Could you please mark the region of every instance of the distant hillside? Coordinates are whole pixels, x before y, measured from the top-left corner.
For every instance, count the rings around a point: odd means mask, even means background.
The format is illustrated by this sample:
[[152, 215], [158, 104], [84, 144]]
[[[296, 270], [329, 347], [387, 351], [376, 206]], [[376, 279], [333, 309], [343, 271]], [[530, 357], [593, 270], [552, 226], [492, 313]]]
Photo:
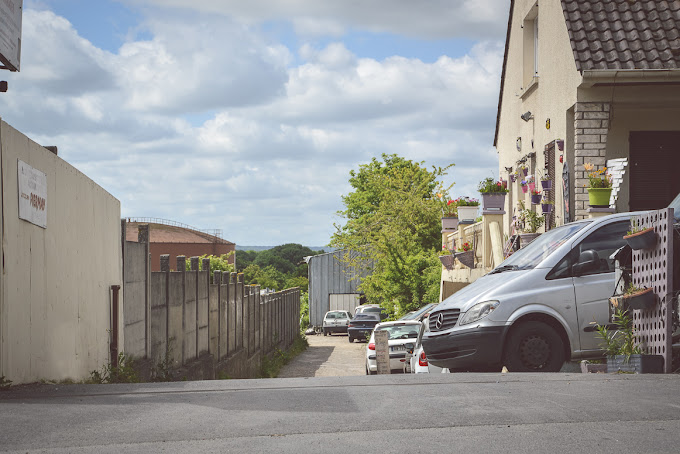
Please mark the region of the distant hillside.
[[[248, 246], [236, 245], [236, 250], [247, 251], [255, 251], [257, 252], [271, 249], [276, 246]], [[334, 249], [327, 246], [316, 247], [312, 246], [305, 246], [314, 251], [319, 251], [332, 252]]]

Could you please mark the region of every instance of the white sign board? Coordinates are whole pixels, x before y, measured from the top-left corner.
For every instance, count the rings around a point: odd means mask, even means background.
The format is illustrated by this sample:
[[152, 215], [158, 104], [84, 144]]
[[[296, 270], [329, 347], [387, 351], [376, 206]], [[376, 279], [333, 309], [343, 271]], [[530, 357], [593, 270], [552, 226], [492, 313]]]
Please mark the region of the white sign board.
[[13, 71], [19, 71], [20, 67], [21, 41], [23, 0], [0, 0], [0, 60], [7, 67], [4, 69], [9, 69]]
[[18, 159], [18, 177], [19, 199], [19, 218], [25, 220], [46, 229], [47, 211], [47, 187], [46, 174], [34, 168], [22, 161]]
[[376, 356], [377, 372], [379, 374], [391, 374], [390, 364], [388, 338], [389, 340], [389, 333], [385, 330], [375, 330], [374, 335]]

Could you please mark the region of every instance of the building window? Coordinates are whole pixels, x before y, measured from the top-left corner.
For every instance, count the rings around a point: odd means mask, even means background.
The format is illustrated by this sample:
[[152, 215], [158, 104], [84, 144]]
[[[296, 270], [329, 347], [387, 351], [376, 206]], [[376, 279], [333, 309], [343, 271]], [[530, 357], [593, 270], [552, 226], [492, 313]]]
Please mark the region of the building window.
[[525, 17], [522, 25], [523, 29], [523, 87], [525, 90], [531, 85], [536, 82], [538, 75], [538, 42], [539, 38], [538, 11], [538, 4], [536, 1]]

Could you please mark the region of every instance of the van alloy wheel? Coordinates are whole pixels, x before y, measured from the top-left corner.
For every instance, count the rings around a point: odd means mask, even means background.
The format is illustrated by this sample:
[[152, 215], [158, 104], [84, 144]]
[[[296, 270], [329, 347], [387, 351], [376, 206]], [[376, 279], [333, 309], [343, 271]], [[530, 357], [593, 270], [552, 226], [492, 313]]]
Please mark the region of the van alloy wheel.
[[544, 323], [536, 321], [527, 321], [513, 328], [507, 339], [504, 352], [504, 363], [510, 371], [523, 372], [556, 372], [560, 370], [565, 360], [564, 346], [561, 337], [552, 327]]

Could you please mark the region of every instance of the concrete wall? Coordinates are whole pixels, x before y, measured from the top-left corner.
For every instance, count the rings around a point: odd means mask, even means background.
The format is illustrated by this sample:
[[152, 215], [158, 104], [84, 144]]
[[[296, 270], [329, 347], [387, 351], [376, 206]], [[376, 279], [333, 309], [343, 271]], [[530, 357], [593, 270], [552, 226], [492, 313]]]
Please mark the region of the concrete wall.
[[[71, 165], [0, 120], [0, 144], [2, 211], [2, 271], [0, 275], [0, 374], [17, 384], [42, 380], [83, 379], [109, 360], [109, 334], [111, 327], [111, 285], [122, 285], [120, 202]], [[46, 174], [47, 186], [46, 208], [47, 228], [41, 228], [18, 217], [18, 190], [17, 163], [18, 159]]]
[[[216, 374], [221, 371], [234, 378], [253, 378], [259, 369], [261, 358], [279, 348], [284, 349], [291, 345], [299, 331], [300, 292], [297, 288], [261, 296], [259, 286], [244, 285], [241, 274], [215, 272], [211, 278], [207, 271], [199, 271], [199, 257], [191, 257], [190, 271], [185, 270], [185, 257], [178, 257], [174, 268], [182, 271], [170, 271], [169, 254], [161, 257], [162, 271], [148, 273], [150, 296], [147, 301], [142, 291], [125, 291], [125, 353], [140, 358], [148, 358], [153, 364], [166, 360], [174, 369], [183, 370], [193, 364], [199, 364], [204, 378], [207, 369]], [[125, 259], [126, 283], [141, 288], [138, 282], [144, 280], [144, 263], [131, 264], [132, 261], [144, 261], [149, 255], [130, 253], [137, 246], [144, 246], [143, 243], [126, 242]], [[140, 326], [145, 326], [144, 313], [149, 321], [146, 336], [141, 336]], [[209, 259], [203, 259], [202, 269], [209, 269]]]
[[[184, 256], [189, 257], [196, 256], [209, 255], [220, 256], [224, 254], [228, 254], [235, 251], [235, 244], [203, 243], [150, 243], [150, 252], [152, 257], [151, 266], [151, 271], [160, 271], [160, 256], [166, 254], [170, 255], [171, 263], [175, 263], [177, 256]], [[229, 263], [234, 263], [234, 256], [229, 256]]]

